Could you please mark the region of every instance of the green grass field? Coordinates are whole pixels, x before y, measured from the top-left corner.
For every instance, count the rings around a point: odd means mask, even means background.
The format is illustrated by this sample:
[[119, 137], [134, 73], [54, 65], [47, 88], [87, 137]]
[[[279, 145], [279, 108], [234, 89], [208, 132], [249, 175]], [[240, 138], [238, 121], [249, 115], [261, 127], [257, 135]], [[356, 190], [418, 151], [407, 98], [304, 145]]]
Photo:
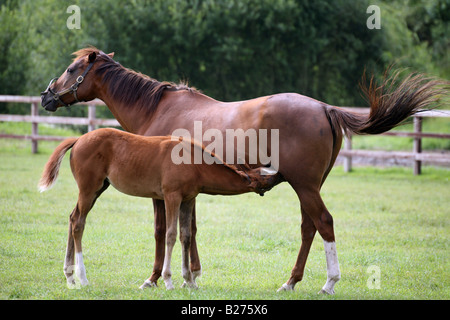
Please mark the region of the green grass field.
[[[69, 215], [76, 202], [77, 188], [70, 171], [68, 156], [63, 161], [59, 178], [54, 188], [40, 195], [36, 187], [43, 167], [56, 143], [39, 143], [40, 154], [31, 155], [30, 142], [0, 139], [0, 299], [223, 299], [450, 299], [450, 170], [425, 167], [421, 176], [413, 176], [411, 169], [397, 168], [357, 168], [348, 175], [339, 166], [333, 170], [322, 190], [323, 198], [334, 218], [338, 252], [342, 278], [336, 286], [336, 296], [324, 296], [316, 294], [326, 281], [326, 264], [321, 237], [317, 235], [310, 252], [303, 281], [297, 284], [294, 292], [275, 292], [288, 278], [296, 258], [301, 241], [299, 204], [294, 193], [286, 183], [280, 185], [263, 197], [253, 194], [228, 197], [199, 195], [197, 203], [198, 237], [199, 252], [203, 268], [203, 276], [198, 280], [199, 290], [182, 289], [180, 242], [175, 245], [172, 267], [175, 290], [167, 292], [161, 279], [158, 288], [142, 291], [137, 288], [150, 276], [154, 257], [153, 212], [151, 200], [126, 196], [110, 187], [99, 199], [88, 217], [83, 240], [83, 250], [89, 286], [76, 290], [67, 289], [63, 268]], [[371, 288], [372, 269], [378, 270], [379, 289]]]

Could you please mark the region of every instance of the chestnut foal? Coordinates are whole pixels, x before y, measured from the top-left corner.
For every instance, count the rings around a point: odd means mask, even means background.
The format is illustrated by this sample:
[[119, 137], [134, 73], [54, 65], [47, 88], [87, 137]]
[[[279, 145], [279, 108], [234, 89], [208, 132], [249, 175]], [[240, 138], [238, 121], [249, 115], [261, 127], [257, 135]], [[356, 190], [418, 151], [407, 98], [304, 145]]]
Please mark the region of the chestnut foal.
[[[229, 195], [251, 192], [262, 194], [281, 181], [281, 177], [265, 167], [252, 169], [244, 165], [240, 169], [224, 162], [195, 142], [176, 137], [144, 137], [113, 129], [97, 129], [78, 138], [65, 139], [54, 151], [45, 167], [39, 186], [41, 192], [50, 188], [56, 180], [61, 162], [66, 152], [71, 148], [70, 165], [79, 189], [78, 201], [70, 216], [68, 240], [64, 269], [69, 286], [74, 286], [73, 274], [74, 256], [76, 257], [75, 269], [81, 285], [88, 285], [83, 259], [81, 242], [86, 218], [96, 200], [110, 184], [123, 193], [130, 195], [165, 200], [167, 226], [166, 233], [166, 250], [162, 274], [167, 289], [173, 289], [170, 264], [173, 247], [176, 241], [178, 218], [180, 222], [180, 239], [182, 246], [182, 274], [187, 287], [196, 287], [195, 278], [189, 267], [189, 252], [191, 237], [192, 213], [196, 197], [199, 193]], [[193, 159], [193, 148], [201, 148], [203, 157], [212, 157], [215, 161], [210, 165], [203, 162], [199, 164], [174, 164], [172, 157], [176, 145], [178, 153], [182, 150], [191, 154]], [[145, 281], [141, 288], [149, 286]]]

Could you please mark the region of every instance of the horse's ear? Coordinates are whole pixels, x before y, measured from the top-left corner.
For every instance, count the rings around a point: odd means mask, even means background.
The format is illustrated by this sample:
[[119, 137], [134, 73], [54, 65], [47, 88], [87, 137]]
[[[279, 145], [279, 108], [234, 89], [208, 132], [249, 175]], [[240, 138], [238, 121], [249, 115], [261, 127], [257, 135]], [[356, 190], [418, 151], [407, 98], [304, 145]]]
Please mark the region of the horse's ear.
[[91, 53], [90, 53], [88, 57], [89, 64], [90, 63], [91, 63], [95, 61], [96, 57], [96, 55], [97, 55], [95, 51]]
[[107, 54], [110, 58], [113, 58], [114, 56], [114, 52]]

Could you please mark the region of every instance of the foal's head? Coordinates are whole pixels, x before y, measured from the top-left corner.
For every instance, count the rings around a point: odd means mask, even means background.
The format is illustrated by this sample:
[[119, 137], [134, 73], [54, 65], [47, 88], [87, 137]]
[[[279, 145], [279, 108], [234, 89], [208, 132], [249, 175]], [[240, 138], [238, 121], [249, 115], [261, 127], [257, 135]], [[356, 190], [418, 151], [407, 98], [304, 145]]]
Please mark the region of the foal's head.
[[265, 192], [269, 191], [275, 186], [285, 180], [282, 175], [268, 165], [263, 167], [252, 169], [246, 164], [236, 166], [237, 170], [244, 174], [249, 182], [251, 190], [263, 196]]
[[69, 106], [81, 101], [88, 101], [92, 100], [96, 97], [97, 83], [94, 70], [95, 71], [103, 61], [111, 60], [114, 54], [106, 54], [93, 47], [80, 50], [74, 53], [75, 57], [74, 61], [71, 63], [60, 77], [52, 79], [45, 91], [41, 92], [41, 105], [48, 111], [55, 111], [62, 106]]

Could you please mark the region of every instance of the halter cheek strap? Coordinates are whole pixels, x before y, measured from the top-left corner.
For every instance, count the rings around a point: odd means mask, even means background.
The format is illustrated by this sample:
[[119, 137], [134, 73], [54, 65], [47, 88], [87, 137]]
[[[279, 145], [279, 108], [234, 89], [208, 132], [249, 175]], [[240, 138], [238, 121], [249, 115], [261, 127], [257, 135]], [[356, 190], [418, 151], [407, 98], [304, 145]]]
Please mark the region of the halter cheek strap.
[[[92, 67], [94, 62], [91, 62], [88, 66], [84, 71], [82, 75], [78, 76], [74, 84], [67, 89], [57, 92], [53, 92], [53, 90], [49, 87], [59, 78], [53, 78], [50, 82], [47, 88], [43, 93], [47, 92], [47, 91], [52, 93], [53, 95], [53, 99], [61, 103], [65, 106], [68, 107], [73, 104], [80, 102], [78, 99], [77, 94], [77, 90], [79, 86], [84, 80], [86, 75]], [[75, 102], [68, 104], [61, 100], [61, 97], [68, 93], [72, 93], [75, 99]]]

